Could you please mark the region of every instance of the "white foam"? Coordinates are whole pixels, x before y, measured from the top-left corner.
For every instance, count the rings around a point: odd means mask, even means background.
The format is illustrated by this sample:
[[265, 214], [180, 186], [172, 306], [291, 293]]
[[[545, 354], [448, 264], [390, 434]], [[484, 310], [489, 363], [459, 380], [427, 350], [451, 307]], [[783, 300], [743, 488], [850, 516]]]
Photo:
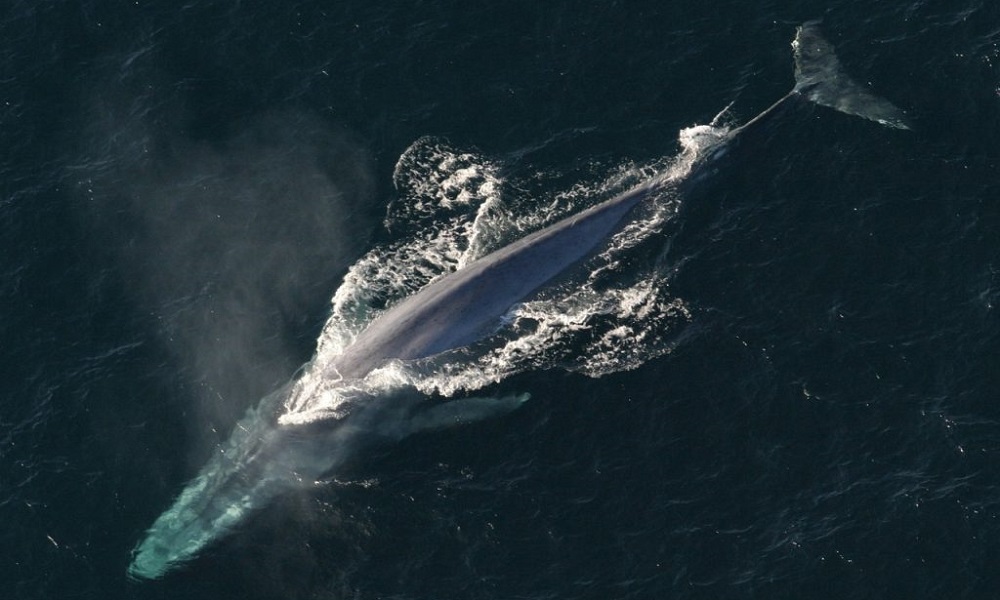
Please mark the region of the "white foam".
[[[689, 175], [698, 158], [715, 149], [728, 136], [729, 128], [700, 125], [679, 132], [680, 154], [642, 165], [624, 164], [612, 170], [603, 181], [576, 184], [547, 198], [532, 199], [537, 211], [513, 211], [510, 206], [520, 204], [513, 191], [505, 192], [498, 165], [471, 152], [455, 150], [440, 140], [424, 138], [414, 143], [398, 160], [393, 176], [399, 195], [385, 221], [393, 231], [407, 232], [399, 242], [372, 250], [351, 268], [332, 300], [332, 313], [320, 336], [314, 360], [306, 367], [287, 398], [281, 423], [300, 423], [345, 416], [357, 397], [399, 386], [411, 386], [425, 393], [451, 395], [481, 388], [528, 369], [566, 368], [595, 377], [635, 367], [670, 350], [671, 331], [691, 318], [684, 300], [670, 296], [668, 276], [655, 265], [629, 265], [630, 252], [657, 234], [678, 210], [673, 185]], [[575, 280], [544, 291], [540, 297], [512, 308], [496, 334], [470, 347], [453, 350], [411, 366], [396, 360], [348, 387], [327, 368], [361, 330], [382, 311], [434, 280], [533, 230], [652, 178], [660, 182], [654, 201], [622, 229], [587, 264]]]

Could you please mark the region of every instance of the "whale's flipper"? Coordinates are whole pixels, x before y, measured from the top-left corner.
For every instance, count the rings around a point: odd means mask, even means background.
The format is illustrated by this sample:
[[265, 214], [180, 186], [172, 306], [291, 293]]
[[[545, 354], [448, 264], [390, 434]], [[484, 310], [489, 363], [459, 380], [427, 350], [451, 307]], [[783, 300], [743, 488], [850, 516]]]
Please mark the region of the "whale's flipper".
[[530, 394], [524, 393], [499, 397], [479, 397], [450, 400], [426, 409], [413, 416], [410, 425], [410, 433], [431, 430], [436, 430], [456, 425], [465, 424], [498, 416], [511, 412], [519, 407], [530, 398]]
[[795, 64], [796, 92], [816, 103], [849, 114], [859, 116], [893, 128], [910, 129], [903, 111], [884, 99], [875, 95], [866, 87], [852, 80], [844, 71], [830, 43], [822, 37], [817, 22], [808, 22], [798, 28], [796, 37], [792, 44], [794, 50]]

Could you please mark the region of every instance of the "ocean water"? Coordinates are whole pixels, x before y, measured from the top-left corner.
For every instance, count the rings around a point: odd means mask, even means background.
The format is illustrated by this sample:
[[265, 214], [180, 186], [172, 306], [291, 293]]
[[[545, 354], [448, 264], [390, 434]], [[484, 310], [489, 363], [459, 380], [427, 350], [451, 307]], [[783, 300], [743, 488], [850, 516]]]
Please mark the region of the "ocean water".
[[[140, 2], [10, 2], [0, 10], [0, 559], [3, 598], [993, 598], [1000, 587], [1000, 319], [1000, 171], [1000, 13], [986, 0], [872, 2], [449, 2], [386, 3]], [[706, 185], [662, 205], [639, 242], [616, 254], [607, 287], [641, 288], [651, 312], [627, 313], [628, 335], [602, 345], [618, 320], [590, 314], [537, 348], [543, 358], [497, 372], [475, 394], [531, 393], [530, 401], [504, 417], [416, 435], [360, 453], [324, 482], [273, 501], [195, 559], [153, 582], [126, 578], [133, 547], [251, 406], [287, 382], [314, 353], [345, 276], [376, 307], [404, 294], [455, 256], [439, 234], [462, 230], [486, 250], [674, 163], [682, 130], [714, 120], [735, 127], [785, 95], [794, 83], [790, 43], [798, 24], [816, 18], [850, 74], [907, 112], [913, 130], [899, 131], [819, 107], [797, 107], [738, 149]], [[566, 302], [534, 306], [549, 315], [569, 313], [590, 298], [563, 281]], [[484, 202], [496, 207], [491, 227], [464, 231], [463, 219]], [[368, 257], [380, 275], [349, 279]], [[437, 381], [425, 393], [464, 393]]]

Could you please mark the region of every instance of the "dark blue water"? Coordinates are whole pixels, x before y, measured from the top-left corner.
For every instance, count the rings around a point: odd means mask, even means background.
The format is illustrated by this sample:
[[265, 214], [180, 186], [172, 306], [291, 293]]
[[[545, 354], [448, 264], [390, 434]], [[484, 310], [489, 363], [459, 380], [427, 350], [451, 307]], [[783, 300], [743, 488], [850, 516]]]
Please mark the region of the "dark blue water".
[[[138, 2], [10, 2], [0, 12], [0, 583], [5, 598], [991, 598], [1000, 585], [1000, 318], [1000, 13], [986, 0], [872, 2], [431, 2], [408, 3]], [[848, 70], [912, 116], [913, 132], [894, 130], [820, 108], [792, 112], [739, 152], [709, 186], [692, 195], [644, 256], [671, 270], [670, 291], [691, 309], [691, 321], [668, 332], [675, 350], [634, 370], [595, 379], [558, 370], [518, 375], [497, 388], [530, 391], [533, 400], [508, 417], [403, 440], [360, 457], [332, 484], [276, 502], [190, 564], [153, 583], [126, 580], [130, 550], [246, 410], [308, 360], [346, 267], [374, 245], [395, 240], [380, 222], [394, 196], [392, 167], [413, 141], [428, 134], [492, 158], [509, 179], [551, 194], [629, 163], [674, 155], [678, 129], [709, 120], [728, 104], [737, 123], [757, 114], [793, 86], [790, 41], [799, 22], [819, 18]]]

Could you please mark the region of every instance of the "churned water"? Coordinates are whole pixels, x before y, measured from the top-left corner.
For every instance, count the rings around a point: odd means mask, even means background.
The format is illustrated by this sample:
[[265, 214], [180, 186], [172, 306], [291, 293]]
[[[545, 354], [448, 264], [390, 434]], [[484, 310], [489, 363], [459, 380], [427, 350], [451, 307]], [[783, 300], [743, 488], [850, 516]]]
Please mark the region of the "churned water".
[[[408, 3], [132, 2], [9, 2], [0, 12], [0, 497], [0, 588], [5, 598], [988, 598], [998, 594], [1000, 555], [1000, 240], [1000, 13], [985, 0], [872, 2], [431, 2]], [[415, 383], [428, 396], [531, 394], [531, 400], [504, 417], [414, 435], [355, 454], [327, 480], [275, 500], [195, 559], [153, 582], [126, 578], [132, 549], [252, 405], [290, 380], [315, 351], [331, 313], [347, 323], [414, 291], [433, 276], [677, 164], [694, 125], [737, 126], [764, 110], [794, 85], [790, 43], [798, 24], [814, 18], [853, 77], [906, 111], [912, 130], [891, 129], [817, 106], [790, 109], [733, 152], [704, 186], [657, 204], [615, 242], [592, 274], [566, 280], [520, 309], [535, 325], [527, 345], [510, 344]]]

